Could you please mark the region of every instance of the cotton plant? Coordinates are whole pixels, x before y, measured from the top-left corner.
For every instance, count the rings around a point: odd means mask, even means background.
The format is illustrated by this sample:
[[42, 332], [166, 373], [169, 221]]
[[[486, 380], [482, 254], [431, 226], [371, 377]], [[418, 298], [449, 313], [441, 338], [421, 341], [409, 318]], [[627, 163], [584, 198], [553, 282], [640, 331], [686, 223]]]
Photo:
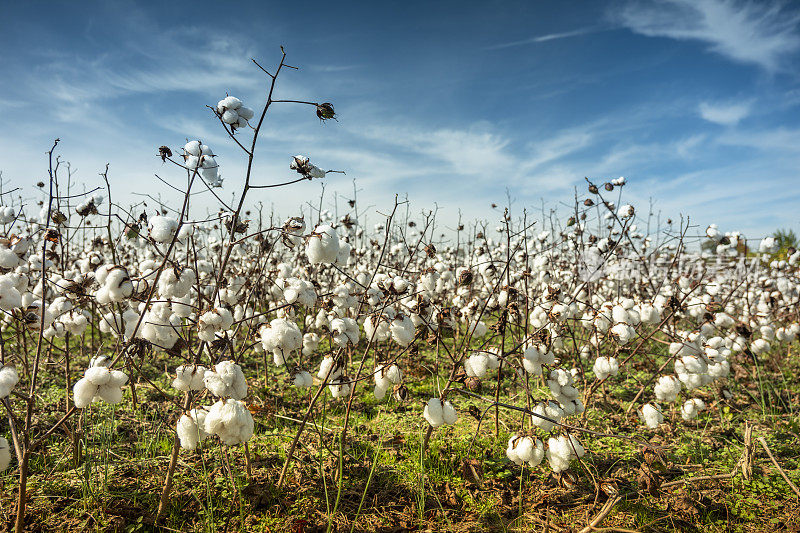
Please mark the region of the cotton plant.
[[303, 336], [299, 328], [295, 322], [282, 318], [277, 318], [271, 321], [269, 325], [263, 325], [260, 330], [261, 343], [264, 350], [273, 354], [274, 362], [276, 366], [282, 366], [286, 364], [287, 358], [291, 352], [299, 350], [303, 347]]

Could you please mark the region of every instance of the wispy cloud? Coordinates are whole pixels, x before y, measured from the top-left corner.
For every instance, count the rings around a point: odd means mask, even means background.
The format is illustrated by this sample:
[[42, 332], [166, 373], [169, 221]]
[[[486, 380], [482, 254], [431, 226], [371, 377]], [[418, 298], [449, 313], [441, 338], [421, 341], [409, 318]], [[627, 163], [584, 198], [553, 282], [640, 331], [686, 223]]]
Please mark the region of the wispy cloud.
[[737, 62], [757, 65], [768, 71], [776, 71], [785, 68], [787, 57], [800, 50], [800, 37], [797, 31], [800, 14], [799, 10], [787, 8], [783, 2], [754, 2], [746, 0], [668, 0], [660, 2], [634, 0], [611, 17], [633, 31], [646, 36], [700, 41], [708, 44], [710, 50]]
[[487, 47], [487, 50], [495, 50], [527, 45], [574, 37], [602, 31], [604, 29], [597, 26], [592, 26], [570, 31], [541, 35], [521, 40], [498, 44]]
[[698, 107], [698, 112], [703, 119], [713, 123], [728, 126], [735, 125], [751, 114], [752, 101], [745, 102], [702, 102]]

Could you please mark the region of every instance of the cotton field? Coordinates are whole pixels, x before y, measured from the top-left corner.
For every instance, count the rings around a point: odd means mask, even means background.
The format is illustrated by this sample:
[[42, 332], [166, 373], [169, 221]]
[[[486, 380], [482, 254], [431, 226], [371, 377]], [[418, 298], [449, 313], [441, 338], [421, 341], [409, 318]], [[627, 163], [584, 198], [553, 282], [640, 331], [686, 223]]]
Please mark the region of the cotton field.
[[[658, 219], [646, 206], [626, 203], [626, 178], [589, 178], [560, 215], [498, 207], [495, 220], [467, 220], [447, 233], [432, 211], [415, 211], [398, 199], [364, 209], [354, 197], [347, 205], [276, 213], [254, 207], [273, 188], [308, 181], [329, 183], [343, 177], [314, 154], [285, 154], [286, 182], [260, 183], [250, 171], [273, 107], [285, 106], [311, 126], [337, 127], [334, 103], [272, 100], [272, 88], [286, 74], [285, 61], [252, 73], [272, 84], [264, 101], [247, 101], [222, 93], [205, 118], [239, 148], [248, 170], [232, 205], [225, 160], [201, 139], [168, 139], [152, 153], [164, 163], [163, 180], [183, 193], [182, 205], [120, 204], [107, 174], [67, 191], [68, 174], [56, 141], [43, 161], [48, 179], [0, 195], [0, 308], [3, 312], [0, 351], [0, 476], [3, 529], [46, 530], [43, 516], [52, 511], [76, 521], [65, 527], [116, 531], [163, 530], [383, 530], [379, 512], [406, 514], [401, 529], [446, 528], [477, 513], [471, 505], [496, 493], [506, 510], [482, 519], [483, 527], [541, 528], [539, 511], [582, 499], [571, 531], [592, 531], [607, 519], [630, 530], [638, 524], [613, 521], [615, 506], [661, 496], [673, 506], [692, 498], [671, 493], [708, 482], [741, 490], [761, 467], [772, 469], [777, 487], [791, 497], [797, 472], [752, 437], [797, 430], [797, 338], [800, 333], [800, 252], [771, 236], [743, 235], [734, 227], [698, 227], [678, 214]], [[703, 468], [700, 458], [686, 459], [687, 439], [720, 437], [704, 447], [705, 459], [726, 469]], [[209, 189], [218, 200], [214, 217], [192, 207], [191, 194]], [[716, 463], [723, 450], [730, 463]]]

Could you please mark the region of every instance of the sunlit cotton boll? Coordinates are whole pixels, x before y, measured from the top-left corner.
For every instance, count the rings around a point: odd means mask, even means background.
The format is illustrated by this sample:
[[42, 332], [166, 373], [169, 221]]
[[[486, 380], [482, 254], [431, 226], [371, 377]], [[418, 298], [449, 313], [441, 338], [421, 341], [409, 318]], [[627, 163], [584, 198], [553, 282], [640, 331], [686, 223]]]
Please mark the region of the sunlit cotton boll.
[[19, 381], [19, 376], [14, 366], [5, 366], [0, 369], [0, 399], [8, 397], [13, 389]]
[[182, 449], [192, 450], [196, 449], [197, 445], [210, 435], [205, 430], [205, 421], [207, 412], [204, 408], [190, 410], [188, 414], [182, 415], [178, 421], [177, 426], [177, 432], [180, 442]]
[[265, 351], [273, 352], [274, 363], [278, 366], [286, 365], [286, 357], [293, 351], [301, 349], [303, 344], [303, 336], [297, 324], [292, 321], [282, 318], [276, 318], [271, 321], [269, 326], [263, 325], [260, 331], [262, 345]]
[[685, 402], [681, 410], [681, 415], [684, 420], [688, 421], [693, 419], [697, 417], [699, 413], [705, 409], [705, 404], [702, 399], [697, 398], [693, 398]]
[[205, 373], [207, 369], [203, 366], [197, 365], [183, 365], [176, 368], [176, 377], [172, 383], [172, 387], [176, 389], [184, 392], [201, 390], [205, 388], [204, 381]]
[[427, 403], [423, 412], [423, 416], [428, 423], [433, 427], [438, 427], [444, 425], [452, 425], [457, 421], [458, 415], [456, 411], [449, 401], [442, 402], [437, 398], [431, 398]]
[[9, 442], [4, 438], [0, 436], [0, 472], [5, 470], [9, 467], [11, 460], [11, 455]]
[[617, 375], [619, 371], [619, 365], [615, 357], [606, 357], [602, 356], [597, 358], [593, 366], [593, 371], [598, 380], [603, 380], [611, 376]]
[[325, 264], [336, 263], [339, 250], [339, 238], [335, 230], [330, 225], [319, 225], [308, 238], [306, 246], [306, 254], [308, 259], [311, 264]]
[[647, 403], [641, 408], [640, 415], [642, 420], [648, 428], [655, 429], [663, 422], [664, 418], [662, 413], [657, 404]]
[[243, 399], [247, 394], [248, 386], [244, 375], [240, 366], [231, 360], [226, 360], [216, 364], [213, 371], [206, 371], [204, 377], [204, 383], [206, 388], [214, 395], [221, 398], [233, 398], [239, 400]]
[[313, 384], [313, 378], [310, 373], [304, 370], [302, 370], [294, 374], [293, 383], [294, 386], [300, 388], [310, 388]]
[[209, 408], [205, 420], [205, 432], [211, 435], [217, 435], [223, 443], [229, 446], [240, 444], [247, 441], [252, 437], [254, 429], [254, 423], [251, 413], [243, 402], [235, 399], [219, 400]]
[[661, 376], [656, 383], [654, 390], [658, 401], [667, 403], [674, 402], [677, 398], [682, 388], [681, 381], [671, 376]]
[[155, 241], [159, 243], [167, 243], [171, 242], [178, 227], [178, 220], [164, 216], [154, 216], [149, 219], [148, 226], [150, 237]]
[[487, 354], [479, 352], [471, 355], [464, 361], [464, 366], [467, 376], [481, 378], [485, 377], [488, 370], [489, 360]]

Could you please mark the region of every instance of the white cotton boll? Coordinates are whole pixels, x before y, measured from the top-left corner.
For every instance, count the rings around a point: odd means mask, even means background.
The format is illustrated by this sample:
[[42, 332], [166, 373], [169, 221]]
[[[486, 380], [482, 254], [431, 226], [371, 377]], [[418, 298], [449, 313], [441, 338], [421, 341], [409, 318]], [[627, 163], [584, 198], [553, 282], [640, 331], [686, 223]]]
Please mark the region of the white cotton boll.
[[200, 442], [201, 442], [210, 435], [205, 431], [205, 422], [207, 411], [203, 408], [190, 410], [188, 414], [182, 415], [178, 421], [177, 426], [177, 433], [179, 437], [181, 448], [189, 450], [194, 450]]
[[409, 316], [403, 315], [397, 317], [391, 322], [390, 329], [392, 338], [396, 343], [402, 347], [408, 346], [415, 339], [415, 327], [413, 322]]
[[527, 462], [533, 460], [534, 443], [532, 437], [522, 437], [516, 440], [515, 449], [517, 457], [519, 458], [521, 462]]
[[619, 366], [615, 357], [604, 357], [600, 356], [596, 360], [593, 367], [593, 371], [599, 381], [608, 378], [608, 377], [617, 375], [619, 371]]
[[442, 425], [445, 423], [443, 413], [443, 407], [441, 401], [437, 398], [431, 398], [426, 405], [423, 412], [423, 416], [428, 423], [433, 427], [437, 427]]
[[85, 372], [85, 378], [89, 380], [92, 384], [99, 387], [105, 385], [110, 381], [111, 377], [111, 372], [107, 367], [103, 366], [89, 367]]
[[339, 239], [339, 246], [337, 254], [337, 258], [335, 262], [337, 266], [343, 267], [347, 266], [352, 251], [352, 247], [345, 239]]
[[325, 380], [327, 378], [329, 382], [332, 381], [340, 376], [342, 372], [341, 367], [337, 365], [333, 357], [329, 356], [325, 356], [320, 363], [320, 368], [316, 376], [321, 380]]
[[242, 107], [242, 101], [235, 97], [231, 96], [227, 96], [227, 97], [220, 101], [217, 106], [219, 111], [220, 105], [224, 109], [234, 110], [235, 111]]
[[648, 403], [642, 407], [640, 414], [641, 418], [648, 428], [653, 429], [657, 428], [662, 423], [664, 419], [663, 415], [660, 409], [656, 404]]
[[293, 382], [294, 386], [300, 388], [310, 388], [313, 384], [313, 378], [309, 372], [303, 370], [296, 373], [294, 377]]
[[685, 402], [681, 410], [681, 415], [684, 420], [688, 421], [693, 419], [697, 417], [699, 413], [705, 409], [705, 404], [702, 399], [697, 398], [693, 398]]
[[276, 318], [271, 321], [269, 326], [263, 325], [260, 330], [261, 340], [264, 350], [273, 353], [275, 364], [279, 366], [283, 365], [287, 356], [293, 351], [301, 349], [303, 345], [303, 336], [299, 328], [295, 322], [282, 318]]
[[618, 212], [618, 216], [621, 218], [629, 218], [633, 216], [635, 212], [634, 207], [630, 205], [624, 205], [619, 208]]
[[82, 378], [77, 381], [73, 387], [73, 399], [74, 403], [77, 408], [85, 408], [91, 403], [97, 392], [98, 387], [92, 383], [88, 378]]
[[161, 243], [167, 243], [171, 242], [178, 227], [178, 223], [175, 219], [163, 216], [157, 216], [150, 218], [148, 225], [150, 237], [155, 241]]
[[205, 373], [207, 369], [203, 366], [197, 365], [183, 365], [176, 368], [176, 377], [172, 384], [173, 388], [184, 392], [201, 390], [205, 387], [204, 382]]
[[534, 440], [534, 445], [530, 457], [528, 461], [529, 466], [534, 467], [539, 465], [543, 461], [545, 454], [544, 445], [542, 441], [538, 438]]
[[98, 398], [112, 405], [117, 404], [123, 399], [123, 393], [121, 388], [111, 384], [106, 384], [98, 387], [94, 400], [97, 402]]
[[319, 335], [316, 333], [310, 332], [303, 335], [303, 339], [302, 354], [306, 356], [312, 355], [317, 349], [319, 345], [320, 339]]
[[247, 382], [240, 366], [230, 360], [226, 360], [216, 364], [213, 371], [206, 371], [204, 377], [204, 383], [206, 388], [214, 395], [221, 398], [231, 398], [240, 400], [247, 396]]
[[455, 424], [458, 418], [458, 413], [450, 402], [446, 400], [442, 405], [442, 412], [443, 420], [445, 424], [450, 425]]
[[516, 449], [515, 444], [518, 439], [519, 438], [515, 435], [509, 439], [507, 448], [506, 453], [508, 459], [518, 465], [521, 465], [523, 461], [519, 456]]
[[333, 335], [333, 339], [336, 344], [343, 347], [349, 345], [347, 344], [357, 345], [360, 337], [360, 332], [358, 324], [354, 319], [347, 317], [337, 318], [330, 321], [330, 328]]
[[229, 125], [234, 124], [238, 124], [239, 117], [238, 113], [234, 110], [228, 109], [222, 113], [221, 118], [222, 121]]
[[611, 332], [615, 337], [617, 341], [620, 345], [625, 345], [632, 339], [637, 335], [634, 328], [627, 324], [620, 323], [615, 325], [611, 328]]
[[681, 381], [671, 376], [663, 376], [658, 379], [654, 389], [658, 401], [667, 403], [674, 402], [677, 398], [682, 386]]
[[545, 453], [552, 469], [556, 474], [569, 469], [569, 465], [572, 454], [572, 449], [569, 441], [563, 436], [553, 437], [548, 439], [548, 445]]
[[329, 384], [328, 388], [331, 394], [334, 399], [345, 398], [351, 394], [352, 388], [350, 384], [344, 376], [340, 376], [334, 381]]
[[13, 389], [19, 381], [19, 376], [14, 366], [5, 366], [0, 369], [0, 399], [8, 397]]
[[251, 414], [243, 402], [235, 399], [219, 400], [209, 408], [205, 420], [205, 431], [209, 434], [217, 435], [223, 443], [229, 446], [240, 444], [247, 441], [252, 437], [254, 429], [254, 422]]
[[9, 442], [4, 438], [0, 437], [0, 472], [4, 471], [9, 467], [11, 460], [11, 456]]
[[311, 264], [329, 264], [337, 261], [339, 249], [339, 238], [335, 230], [330, 225], [320, 225], [314, 231], [308, 239], [306, 247], [306, 254]]
[[487, 374], [488, 368], [488, 358], [487, 354], [480, 352], [471, 354], [465, 361], [464, 366], [467, 376], [472, 377], [483, 378]]
[[576, 457], [580, 458], [584, 457], [585, 453], [585, 449], [577, 438], [577, 437], [570, 435], [568, 437], [570, 446], [571, 454]]
[[250, 108], [242, 106], [236, 110], [240, 118], [245, 119], [243, 120], [247, 121], [251, 120], [254, 116], [254, 110]]
[[378, 400], [382, 400], [386, 395], [388, 388], [380, 386], [381, 385], [376, 384], [373, 390], [374, 397]]
[[184, 147], [184, 151], [189, 155], [199, 157], [201, 154], [201, 142], [194, 140], [196, 141], [191, 141], [187, 143]]

